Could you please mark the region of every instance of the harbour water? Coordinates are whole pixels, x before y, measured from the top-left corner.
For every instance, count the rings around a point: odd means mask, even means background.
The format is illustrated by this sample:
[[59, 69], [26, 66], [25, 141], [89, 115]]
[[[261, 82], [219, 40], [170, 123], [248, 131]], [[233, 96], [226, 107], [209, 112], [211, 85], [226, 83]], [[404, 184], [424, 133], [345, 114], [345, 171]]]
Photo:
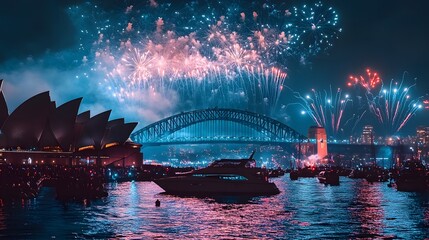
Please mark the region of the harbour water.
[[[429, 193], [419, 193], [400, 192], [388, 187], [386, 183], [369, 183], [361, 179], [349, 179], [342, 176], [340, 186], [328, 186], [318, 183], [317, 178], [303, 178], [292, 182], [287, 175], [273, 180], [281, 191], [278, 195], [267, 197], [232, 197], [206, 198], [182, 197], [160, 194], [163, 190], [152, 182], [134, 182], [114, 183], [109, 185], [109, 195], [106, 199], [83, 203], [69, 203], [65, 205], [55, 199], [55, 190], [51, 188], [43, 188], [37, 198], [26, 202], [11, 204], [0, 207], [0, 237], [7, 239], [109, 239], [113, 238], [126, 239], [208, 239], [317, 239], [326, 238], [349, 239], [391, 239], [420, 239], [429, 238]], [[156, 198], [161, 201], [161, 207], [155, 207]]]

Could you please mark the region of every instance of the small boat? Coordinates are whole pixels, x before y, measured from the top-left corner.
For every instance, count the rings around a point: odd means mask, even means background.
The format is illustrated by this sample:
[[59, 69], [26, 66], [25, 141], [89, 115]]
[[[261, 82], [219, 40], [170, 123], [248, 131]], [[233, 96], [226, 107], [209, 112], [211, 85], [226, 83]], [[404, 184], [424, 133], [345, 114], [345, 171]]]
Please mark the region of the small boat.
[[404, 162], [402, 167], [394, 178], [397, 190], [400, 191], [415, 192], [428, 191], [428, 177], [424, 165], [419, 161], [413, 160]]
[[155, 179], [154, 182], [163, 189], [166, 193], [182, 195], [274, 195], [280, 192], [276, 185], [268, 180], [268, 171], [264, 168], [256, 167], [256, 161], [252, 158], [254, 153], [247, 159], [223, 159], [217, 160], [205, 168], [194, 170], [188, 173], [170, 177]]
[[365, 178], [369, 183], [378, 182], [386, 182], [389, 180], [389, 176], [387, 171], [380, 167], [376, 165], [372, 166], [370, 166], [366, 168], [365, 174]]
[[270, 178], [284, 176], [285, 172], [284, 170], [279, 167], [280, 168], [274, 169], [272, 169], [268, 170], [269, 175], [268, 175]]
[[293, 180], [298, 180], [299, 176], [299, 174], [297, 170], [292, 170], [290, 173], [290, 179]]
[[299, 168], [298, 171], [298, 176], [301, 177], [316, 177], [318, 173], [318, 170], [314, 167], [305, 167], [303, 168]]
[[329, 170], [325, 170], [327, 171], [321, 171], [317, 176], [318, 179], [320, 183], [332, 185], [339, 185], [339, 174], [335, 171]]
[[357, 169], [353, 169], [351, 172], [348, 176], [349, 178], [358, 179], [366, 179], [366, 181], [370, 183], [377, 182], [387, 182], [389, 179], [388, 171], [376, 165], [371, 165], [369, 166], [365, 166], [362, 168]]
[[359, 169], [353, 169], [348, 176], [349, 178], [356, 179], [360, 179], [365, 178], [365, 172]]

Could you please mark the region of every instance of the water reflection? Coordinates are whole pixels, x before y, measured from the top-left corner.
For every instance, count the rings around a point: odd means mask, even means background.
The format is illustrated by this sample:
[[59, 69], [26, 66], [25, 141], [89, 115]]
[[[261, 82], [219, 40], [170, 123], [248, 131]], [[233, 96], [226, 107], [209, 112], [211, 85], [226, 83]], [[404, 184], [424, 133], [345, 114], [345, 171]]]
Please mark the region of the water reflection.
[[[212, 198], [182, 197], [163, 194], [158, 194], [161, 190], [152, 183], [122, 183], [111, 187], [111, 193], [105, 203], [94, 206], [96, 214], [89, 214], [85, 219], [88, 227], [84, 232], [85, 237], [100, 237], [98, 233], [114, 229], [117, 234], [113, 237], [139, 237], [158, 238], [171, 237], [173, 233], [192, 238], [199, 238], [203, 237], [211, 239], [218, 238], [256, 238], [281, 237], [285, 236], [281, 223], [288, 220], [288, 216], [283, 209], [281, 198], [271, 197], [257, 197], [219, 196]], [[155, 207], [155, 199], [160, 199], [162, 207]]]
[[[362, 180], [342, 178], [340, 186], [326, 186], [317, 182], [315, 178], [301, 179], [297, 181], [290, 181], [288, 177], [274, 179], [281, 193], [277, 195], [268, 197], [240, 197], [236, 196], [198, 197], [183, 197], [161, 194], [163, 191], [156, 184], [149, 182], [131, 182], [109, 185], [109, 196], [102, 200], [94, 201], [87, 205], [75, 203], [64, 206], [54, 198], [56, 192], [52, 189], [44, 189], [36, 200], [0, 208], [0, 235], [8, 239], [37, 238], [41, 239], [56, 238], [60, 239], [79, 238], [102, 239], [113, 238], [162, 239], [192, 238], [197, 239], [303, 239], [326, 238], [348, 239], [365, 238], [387, 238], [392, 237], [408, 239], [423, 239], [429, 237], [429, 194], [404, 193], [388, 187], [383, 183], [369, 184]], [[162, 202], [160, 207], [155, 206], [156, 198]]]
[[341, 183], [339, 186], [333, 186], [320, 184], [316, 178], [305, 178], [294, 182], [290, 182], [290, 188], [288, 193], [290, 196], [291, 207], [295, 207], [295, 215], [289, 226], [292, 232], [298, 232], [301, 234], [294, 236], [300, 238], [311, 238], [315, 236], [322, 238], [329, 238], [341, 236], [347, 236], [349, 229], [344, 227], [350, 221], [346, 213], [346, 206], [348, 194], [347, 185]]
[[429, 229], [429, 202], [427, 201], [426, 201], [423, 206], [425, 210], [424, 213], [423, 224], [422, 224], [424, 228]]
[[384, 226], [383, 224], [384, 216], [384, 210], [382, 207], [382, 202], [384, 198], [383, 193], [380, 189], [382, 183], [369, 183], [365, 180], [361, 179], [356, 179], [352, 184], [352, 191], [354, 195], [349, 207], [348, 208], [353, 219], [355, 219], [360, 226], [356, 231], [352, 233], [354, 238], [368, 238], [381, 237], [383, 233], [382, 231]]
[[425, 217], [425, 213], [429, 210], [429, 193], [396, 192], [395, 195], [385, 195], [386, 199], [389, 203], [385, 206], [387, 214], [386, 223], [388, 224], [385, 229], [385, 231], [392, 235], [399, 232], [401, 233], [401, 237], [408, 239], [412, 238], [423, 239], [429, 237], [428, 221]]
[[184, 195], [170, 194], [162, 193], [159, 195], [163, 195], [181, 198], [186, 198], [190, 199], [194, 198], [196, 199], [200, 199], [207, 202], [208, 203], [212, 203], [231, 204], [254, 204], [257, 202], [254, 200], [258, 199], [259, 196], [246, 195], [200, 195], [202, 196], [196, 195]]

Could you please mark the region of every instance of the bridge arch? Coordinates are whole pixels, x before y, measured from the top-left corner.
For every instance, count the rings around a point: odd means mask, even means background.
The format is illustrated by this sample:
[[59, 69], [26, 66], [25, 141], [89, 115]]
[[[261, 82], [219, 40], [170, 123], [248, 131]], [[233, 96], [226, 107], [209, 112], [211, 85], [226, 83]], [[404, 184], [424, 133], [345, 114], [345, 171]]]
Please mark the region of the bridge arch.
[[253, 129], [260, 132], [264, 132], [269, 138], [271, 142], [301, 142], [307, 138], [288, 126], [272, 118], [256, 113], [242, 110], [219, 108], [212, 108], [208, 109], [205, 109], [179, 113], [151, 124], [135, 132], [130, 136], [133, 141], [143, 145], [160, 143], [160, 140], [166, 136], [192, 125], [207, 121], [214, 121], [218, 120], [235, 122]]

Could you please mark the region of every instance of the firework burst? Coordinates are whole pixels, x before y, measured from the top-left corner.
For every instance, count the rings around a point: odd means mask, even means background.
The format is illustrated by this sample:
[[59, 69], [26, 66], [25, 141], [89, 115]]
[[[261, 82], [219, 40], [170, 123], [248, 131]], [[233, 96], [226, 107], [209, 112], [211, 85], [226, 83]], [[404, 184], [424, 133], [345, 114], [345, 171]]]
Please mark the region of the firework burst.
[[367, 69], [366, 71], [366, 75], [357, 77], [351, 75], [349, 78], [348, 86], [359, 86], [366, 90], [362, 98], [366, 101], [364, 104], [369, 112], [374, 116], [386, 134], [392, 135], [399, 132], [406, 125], [419, 109], [423, 108], [422, 97], [412, 98], [411, 93], [412, 88], [414, 88], [416, 84], [408, 85], [405, 82], [406, 73], [404, 73], [401, 81], [391, 80], [389, 84], [385, 86], [378, 73]]
[[[296, 55], [310, 56], [327, 49], [340, 31], [337, 26], [338, 17], [334, 10], [319, 3], [312, 7], [305, 5], [292, 11], [284, 4], [265, 3], [240, 0], [226, 3], [199, 1], [181, 2], [151, 1], [147, 2], [135, 1], [115, 1], [115, 7], [102, 6], [89, 2], [70, 8], [69, 12], [81, 28], [81, 52], [94, 75], [104, 74], [100, 86], [113, 96], [130, 104], [141, 105], [142, 98], [138, 98], [143, 92], [160, 95], [167, 99], [173, 91], [180, 99], [179, 103], [185, 103], [194, 108], [219, 106], [226, 107], [235, 107], [239, 106], [266, 114], [272, 114], [277, 107], [286, 77], [287, 58]], [[315, 27], [309, 36], [305, 22], [311, 22]], [[304, 18], [308, 13], [310, 18]]]
[[349, 87], [359, 85], [361, 86], [369, 93], [375, 89], [382, 84], [382, 81], [378, 73], [368, 68], [367, 68], [365, 72], [367, 73], [358, 76], [352, 75], [349, 76], [349, 81], [347, 84]]
[[343, 94], [341, 89], [338, 87], [336, 91], [330, 90], [321, 92], [314, 89], [311, 90], [311, 94], [302, 95], [297, 92], [293, 92], [298, 102], [292, 104], [297, 104], [303, 108], [301, 114], [308, 114], [317, 126], [324, 127], [329, 137], [342, 137], [340, 136], [344, 131], [344, 126], [353, 123], [353, 125], [350, 129], [355, 126], [360, 117], [351, 113], [353, 102], [348, 94]]
[[428, 95], [426, 95], [423, 101], [423, 105], [425, 109], [429, 109], [429, 99]]
[[368, 104], [370, 112], [373, 114], [388, 134], [394, 134], [398, 132], [406, 125], [419, 109], [424, 108], [419, 98], [413, 99], [410, 94], [411, 89], [416, 85], [405, 86], [404, 81], [398, 82], [392, 80], [387, 88], [383, 87], [379, 94], [372, 99], [374, 100], [368, 99]]
[[339, 33], [341, 32], [341, 28], [338, 28], [338, 15], [332, 7], [326, 6], [321, 2], [317, 2], [312, 5], [304, 5], [300, 8], [294, 7], [292, 11], [293, 24], [287, 26], [293, 30], [290, 31], [292, 36], [291, 43], [304, 57], [315, 55], [321, 52], [325, 51], [333, 45], [334, 40], [338, 38]]

